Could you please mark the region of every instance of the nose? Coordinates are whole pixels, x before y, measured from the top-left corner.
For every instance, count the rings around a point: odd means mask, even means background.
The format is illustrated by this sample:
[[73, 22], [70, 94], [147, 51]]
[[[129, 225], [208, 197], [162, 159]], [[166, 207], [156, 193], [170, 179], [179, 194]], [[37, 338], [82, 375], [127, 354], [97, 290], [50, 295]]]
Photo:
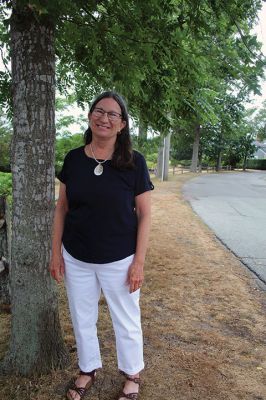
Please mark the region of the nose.
[[107, 112], [104, 112], [101, 117], [101, 120], [109, 122], [109, 120]]

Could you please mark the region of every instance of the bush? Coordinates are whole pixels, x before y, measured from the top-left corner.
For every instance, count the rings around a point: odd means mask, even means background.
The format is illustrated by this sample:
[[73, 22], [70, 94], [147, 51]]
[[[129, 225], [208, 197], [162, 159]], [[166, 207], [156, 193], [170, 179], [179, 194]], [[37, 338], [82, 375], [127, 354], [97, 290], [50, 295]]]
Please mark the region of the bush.
[[232, 167], [233, 170], [234, 168], [237, 169], [243, 169], [243, 162], [238, 162], [240, 163], [237, 163], [235, 167]]
[[6, 173], [0, 172], [0, 195], [3, 196], [10, 196], [12, 192], [12, 178], [11, 173]]
[[146, 159], [147, 163], [150, 162], [154, 164], [155, 166], [157, 163], [158, 153], [156, 152], [157, 153], [153, 153], [149, 154], [149, 152], [146, 156]]
[[76, 135], [60, 137], [56, 139], [56, 151], [55, 172], [56, 177], [60, 171], [61, 171], [63, 164], [64, 159], [66, 155], [70, 150], [78, 147], [82, 145], [84, 145], [83, 134], [74, 134]]
[[12, 206], [12, 174], [10, 173], [6, 173], [0, 172], [0, 196], [2, 196], [6, 197], [8, 203], [11, 209]]
[[266, 159], [251, 159], [247, 160], [247, 168], [250, 169], [266, 170]]
[[177, 162], [177, 164], [182, 166], [185, 167], [189, 167], [191, 164], [191, 160], [181, 160]]
[[145, 162], [147, 163], [147, 166], [149, 170], [154, 170], [156, 167], [156, 163], [149, 161]]

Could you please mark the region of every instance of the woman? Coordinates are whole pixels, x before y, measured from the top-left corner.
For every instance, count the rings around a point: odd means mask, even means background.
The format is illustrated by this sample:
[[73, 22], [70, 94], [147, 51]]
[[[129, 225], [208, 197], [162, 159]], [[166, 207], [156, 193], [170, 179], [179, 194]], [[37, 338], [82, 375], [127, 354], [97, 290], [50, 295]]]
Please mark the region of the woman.
[[126, 378], [124, 388], [118, 400], [137, 399], [140, 381], [139, 374], [144, 367], [143, 356], [143, 344], [139, 303], [140, 290], [144, 277], [143, 271], [150, 225], [150, 192], [153, 188], [144, 158], [141, 154], [131, 149], [128, 114], [124, 101], [119, 95], [113, 92], [103, 92], [93, 103], [89, 112], [89, 128], [85, 134], [86, 145], [70, 151], [66, 156], [62, 170], [59, 175], [60, 185], [59, 196], [55, 212], [53, 233], [52, 256], [50, 267], [51, 275], [59, 283], [64, 275], [77, 348], [80, 373], [66, 394], [68, 400], [81, 400], [94, 381], [97, 369], [102, 367], [97, 334], [98, 301], [102, 290], [108, 304], [116, 337], [118, 368]]

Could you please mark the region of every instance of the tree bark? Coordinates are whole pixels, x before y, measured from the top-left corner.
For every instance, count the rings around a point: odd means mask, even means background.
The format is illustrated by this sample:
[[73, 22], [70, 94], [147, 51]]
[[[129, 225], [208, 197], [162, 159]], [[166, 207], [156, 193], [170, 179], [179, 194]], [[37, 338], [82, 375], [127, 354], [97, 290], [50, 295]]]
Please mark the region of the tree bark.
[[163, 142], [159, 149], [158, 155], [157, 168], [157, 177], [159, 177], [162, 181], [166, 181], [168, 180], [169, 166], [169, 158], [170, 148], [171, 132], [169, 132], [167, 136], [163, 139]]
[[167, 181], [168, 180], [169, 170], [169, 166], [170, 150], [171, 136], [171, 132], [169, 132], [167, 136], [165, 138], [165, 144], [164, 148], [165, 152], [164, 159], [164, 164], [163, 177], [163, 181]]
[[4, 196], [0, 196], [0, 304], [5, 305], [10, 305], [10, 298], [9, 275], [9, 267], [8, 258], [9, 260], [8, 251], [8, 230], [6, 198]]
[[246, 171], [247, 165], [247, 154], [245, 154], [243, 162], [243, 171]]
[[201, 173], [202, 173], [202, 152], [199, 152], [198, 159], [198, 172]]
[[222, 149], [219, 149], [219, 151], [217, 155], [216, 163], [216, 167], [215, 168], [216, 172], [219, 172], [221, 170], [222, 164]]
[[217, 154], [215, 170], [218, 172], [222, 169], [222, 155], [224, 148], [224, 142], [223, 138], [224, 136], [223, 131], [224, 133], [223, 123], [221, 126], [221, 131], [219, 136], [218, 147], [217, 145], [218, 150]]
[[10, 347], [2, 366], [5, 373], [13, 373], [27, 376], [46, 373], [53, 368], [66, 366], [68, 356], [62, 338], [59, 320], [56, 289], [48, 271], [50, 255], [51, 230], [54, 205], [54, 158], [55, 124], [54, 118], [55, 102], [55, 65], [54, 42], [54, 25], [43, 17], [33, 15], [29, 7], [19, 8], [14, 1], [11, 22], [12, 95], [14, 112], [13, 125], [14, 133], [12, 143], [11, 165], [13, 176], [13, 200], [11, 254], [11, 263], [12, 267], [11, 282], [12, 321]]
[[157, 165], [156, 172], [156, 176], [159, 178], [163, 177], [162, 176], [163, 157], [164, 149], [164, 140], [163, 140], [159, 147], [158, 152]]
[[195, 137], [193, 145], [193, 151], [191, 164], [190, 171], [193, 172], [197, 172], [198, 160], [199, 149], [200, 139], [200, 126], [198, 123], [195, 127]]

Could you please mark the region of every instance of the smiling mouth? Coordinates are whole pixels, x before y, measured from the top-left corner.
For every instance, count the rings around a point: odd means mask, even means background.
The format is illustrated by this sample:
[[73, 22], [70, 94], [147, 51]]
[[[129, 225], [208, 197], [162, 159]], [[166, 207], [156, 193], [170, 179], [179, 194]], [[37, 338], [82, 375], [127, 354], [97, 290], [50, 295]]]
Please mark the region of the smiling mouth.
[[99, 124], [97, 124], [97, 127], [106, 128], [106, 129], [110, 129], [110, 127], [108, 126], [103, 125]]

